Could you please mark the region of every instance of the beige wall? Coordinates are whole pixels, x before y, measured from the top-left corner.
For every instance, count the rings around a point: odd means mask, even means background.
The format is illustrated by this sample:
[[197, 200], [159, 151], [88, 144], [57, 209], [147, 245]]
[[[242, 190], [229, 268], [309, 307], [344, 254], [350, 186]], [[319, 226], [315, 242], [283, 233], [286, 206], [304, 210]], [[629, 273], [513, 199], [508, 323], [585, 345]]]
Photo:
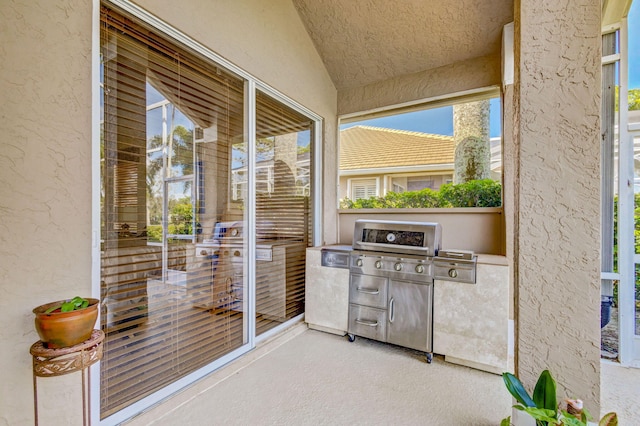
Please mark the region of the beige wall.
[[568, 2], [529, 0], [519, 2], [515, 15], [515, 135], [517, 150], [515, 253], [517, 296], [516, 305], [517, 341], [517, 372], [527, 387], [532, 388], [540, 372], [548, 367], [558, 382], [558, 395], [583, 398], [589, 411], [597, 415], [600, 401], [600, 339], [599, 202], [600, 26], [600, 0], [584, 0]]
[[489, 56], [476, 58], [468, 61], [456, 63], [437, 68], [395, 78], [353, 89], [343, 90], [338, 93], [338, 113], [342, 115], [362, 112], [374, 109], [436, 97], [450, 95], [454, 93], [500, 85], [501, 78], [500, 67], [500, 57]]
[[408, 183], [410, 178], [433, 181], [433, 190], [438, 190], [448, 180], [453, 180], [453, 170], [445, 175], [443, 171], [434, 172], [418, 173], [378, 174], [346, 175], [339, 176], [339, 200], [350, 197], [349, 190], [349, 180], [356, 179], [368, 179], [379, 178], [379, 196], [383, 196], [387, 193], [393, 191], [393, 184], [396, 183], [408, 188]]
[[[33, 424], [33, 412], [30, 346], [37, 340], [31, 309], [43, 303], [80, 295], [91, 296], [91, 58], [92, 4], [85, 0], [63, 0], [57, 1], [0, 1], [0, 32], [2, 40], [0, 51], [0, 108], [2, 144], [0, 159], [0, 277], [0, 340], [4, 343], [1, 351], [0, 424]], [[60, 377], [57, 389], [60, 402], [70, 399], [78, 389], [71, 390], [63, 384], [80, 383], [80, 377]], [[51, 401], [49, 414], [59, 414], [61, 405]], [[50, 384], [42, 381], [43, 391]]]
[[[513, 232], [518, 298], [518, 370], [528, 386], [542, 369], [549, 367], [570, 395], [583, 398], [592, 414], [599, 411], [599, 287], [598, 134], [600, 1], [594, 0], [561, 3], [532, 0], [516, 10], [516, 82], [514, 86], [515, 222]], [[0, 258], [1, 352], [0, 424], [33, 424], [30, 346], [36, 339], [31, 308], [50, 300], [91, 293], [91, 60], [92, 4], [85, 0], [12, 0], [0, 2], [1, 35], [0, 72], [2, 154], [0, 158]], [[171, 0], [143, 0], [139, 4], [244, 69], [324, 117], [323, 172], [324, 229], [323, 244], [338, 242], [336, 202], [336, 109], [345, 114], [467, 90], [500, 84], [499, 60], [484, 57], [341, 92], [338, 96], [289, 0], [222, 0], [215, 3], [191, 0], [180, 2], [180, 14]], [[42, 380], [50, 395], [57, 393], [61, 402], [42, 407], [58, 413], [56, 424], [78, 424], [78, 412], [58, 412], [77, 402], [78, 388], [54, 387], [52, 383], [76, 384], [78, 376]]]
[[353, 210], [341, 210], [339, 221], [339, 244], [352, 244], [354, 226], [357, 219], [414, 221], [436, 222], [442, 225], [442, 248], [465, 250], [471, 250], [477, 253], [500, 255], [505, 255], [504, 243], [502, 208], [454, 208], [452, 209], [412, 209], [410, 213], [389, 209]]
[[[0, 424], [33, 424], [33, 412], [30, 345], [37, 340], [31, 309], [42, 303], [67, 297], [92, 295], [91, 266], [92, 133], [91, 114], [91, 60], [98, 52], [91, 51], [93, 5], [88, 0], [30, 1], [0, 1], [0, 25], [2, 37], [0, 52], [0, 108], [2, 143], [0, 159], [0, 240], [0, 304], [0, 337], [4, 344], [1, 352]], [[303, 27], [291, 2], [287, 0], [265, 2], [256, 0], [234, 0], [211, 2], [187, 0], [180, 3], [180, 13], [176, 13], [176, 3], [168, 1], [140, 1], [141, 5], [206, 46], [324, 118], [324, 160], [335, 164], [336, 108], [336, 91]], [[40, 380], [40, 385], [49, 397], [57, 394], [57, 400], [41, 400], [41, 424], [79, 424], [82, 420], [78, 405], [80, 376], [74, 375]], [[327, 173], [325, 181], [325, 220], [329, 243], [336, 242], [335, 175]]]

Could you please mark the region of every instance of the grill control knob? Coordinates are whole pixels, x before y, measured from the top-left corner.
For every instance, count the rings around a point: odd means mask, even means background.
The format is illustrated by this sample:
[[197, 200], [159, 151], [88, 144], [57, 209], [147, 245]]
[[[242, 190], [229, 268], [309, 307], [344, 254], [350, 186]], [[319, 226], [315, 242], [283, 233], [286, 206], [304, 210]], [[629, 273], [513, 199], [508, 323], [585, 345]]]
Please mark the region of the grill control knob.
[[379, 260], [378, 259], [375, 263], [375, 268], [377, 269], [381, 269], [382, 267], [382, 262]]
[[448, 272], [449, 277], [454, 278], [456, 278], [458, 274], [458, 273], [456, 269], [450, 269]]
[[361, 267], [363, 266], [363, 260], [360, 258], [358, 258], [355, 263], [356, 263], [356, 266]]
[[403, 264], [399, 262], [397, 263], [395, 263], [394, 266], [395, 271], [401, 271], [403, 268]]
[[424, 266], [420, 264], [415, 266], [415, 272], [420, 274], [424, 273]]

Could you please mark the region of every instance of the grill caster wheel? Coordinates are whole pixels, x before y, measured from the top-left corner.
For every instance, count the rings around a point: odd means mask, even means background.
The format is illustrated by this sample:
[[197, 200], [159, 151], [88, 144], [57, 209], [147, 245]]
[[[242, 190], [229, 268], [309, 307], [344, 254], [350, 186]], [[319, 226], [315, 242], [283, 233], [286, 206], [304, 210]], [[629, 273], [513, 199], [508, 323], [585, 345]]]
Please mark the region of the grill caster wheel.
[[354, 342], [355, 340], [355, 335], [353, 334], [347, 334], [348, 340], [350, 342]]
[[432, 363], [433, 355], [432, 353], [426, 353], [426, 361], [429, 365], [430, 364]]

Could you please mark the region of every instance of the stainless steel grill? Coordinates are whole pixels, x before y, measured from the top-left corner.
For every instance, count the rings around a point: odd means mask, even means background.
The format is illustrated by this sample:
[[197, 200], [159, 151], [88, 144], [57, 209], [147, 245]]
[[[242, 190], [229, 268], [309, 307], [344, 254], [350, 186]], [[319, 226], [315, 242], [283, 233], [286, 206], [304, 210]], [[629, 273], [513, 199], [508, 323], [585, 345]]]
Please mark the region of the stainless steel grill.
[[440, 250], [442, 230], [440, 224], [428, 222], [414, 222], [358, 220], [355, 225], [353, 240], [353, 250], [348, 258], [350, 271], [348, 336], [350, 341], [355, 341], [355, 335], [425, 351], [428, 364], [432, 361], [433, 341], [433, 299], [434, 277], [464, 282], [475, 282], [475, 256], [470, 252]]

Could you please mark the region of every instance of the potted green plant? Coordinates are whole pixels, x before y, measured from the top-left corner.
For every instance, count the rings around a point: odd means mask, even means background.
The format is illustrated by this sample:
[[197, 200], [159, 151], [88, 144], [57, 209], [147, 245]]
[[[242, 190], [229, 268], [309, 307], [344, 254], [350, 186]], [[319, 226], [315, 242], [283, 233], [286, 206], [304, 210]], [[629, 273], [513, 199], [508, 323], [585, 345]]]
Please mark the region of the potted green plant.
[[[556, 397], [556, 383], [548, 370], [544, 370], [540, 375], [534, 389], [533, 396], [530, 396], [518, 378], [506, 371], [502, 376], [507, 389], [519, 404], [513, 405], [516, 409], [527, 413], [535, 422], [536, 426], [566, 425], [571, 426], [584, 426], [591, 423], [592, 417], [588, 411], [582, 408], [582, 401], [567, 399], [565, 409], [560, 409]], [[602, 417], [598, 424], [600, 426], [618, 426], [617, 414], [612, 412]], [[501, 421], [501, 426], [511, 426], [511, 418], [507, 417]]]
[[58, 301], [41, 305], [33, 309], [35, 316], [35, 327], [41, 340], [47, 348], [52, 348], [54, 349], [73, 346], [89, 339], [98, 316], [98, 299], [75, 297], [73, 299]]

